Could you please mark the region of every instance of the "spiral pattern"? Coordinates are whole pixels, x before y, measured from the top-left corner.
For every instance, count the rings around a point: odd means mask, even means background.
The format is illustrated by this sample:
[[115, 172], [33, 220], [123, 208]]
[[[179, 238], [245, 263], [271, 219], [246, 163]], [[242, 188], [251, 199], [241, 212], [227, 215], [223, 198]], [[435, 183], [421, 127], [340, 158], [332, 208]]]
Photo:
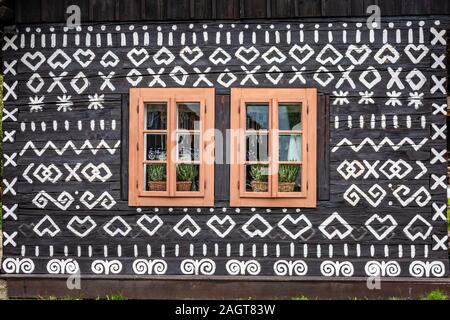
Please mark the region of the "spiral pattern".
[[180, 268], [183, 273], [184, 274], [191, 275], [198, 274], [197, 272], [196, 261], [191, 259], [186, 259], [181, 262]]
[[142, 275], [150, 273], [149, 270], [149, 261], [148, 261], [144, 259], [138, 259], [134, 261], [132, 265], [133, 272], [138, 275]]
[[424, 263], [420, 261], [416, 261], [412, 263], [411, 263], [409, 267], [409, 271], [412, 276], [417, 277], [422, 277], [425, 273], [426, 275], [426, 268]]
[[120, 261], [116, 260], [111, 260], [113, 261], [109, 261], [109, 271], [113, 274], [119, 274], [122, 270], [122, 263]]
[[8, 258], [3, 261], [2, 269], [7, 273], [22, 273], [29, 274], [33, 272], [35, 268], [34, 262], [31, 259], [27, 258], [22, 259], [18, 258]]
[[214, 274], [216, 267], [215, 262], [210, 259], [202, 259], [199, 264], [198, 272], [201, 274], [207, 275], [211, 275]]
[[96, 274], [104, 274], [106, 269], [106, 261], [98, 260], [96, 260], [92, 262], [91, 267], [92, 272]]
[[229, 260], [226, 264], [226, 268], [227, 272], [231, 275], [237, 275], [242, 273], [243, 275], [244, 271], [241, 269], [243, 269], [242, 264], [240, 261], [236, 260]]
[[167, 264], [165, 261], [161, 260], [154, 260], [153, 263], [153, 272], [157, 275], [162, 275], [166, 273], [167, 271]]
[[63, 268], [63, 260], [53, 259], [47, 263], [47, 271], [51, 274], [60, 274], [64, 273]]
[[18, 258], [14, 259], [12, 258], [8, 258], [4, 260], [3, 263], [2, 269], [7, 273], [18, 273], [18, 268], [19, 260]]
[[302, 276], [307, 274], [308, 268], [305, 262], [301, 260], [297, 260], [292, 263], [292, 274], [294, 274], [298, 276]]
[[323, 276], [330, 277], [335, 275], [336, 273], [337, 275], [337, 267], [334, 262], [330, 261], [325, 261], [321, 263], [320, 269]]
[[396, 276], [400, 275], [401, 271], [400, 265], [395, 261], [390, 261], [385, 263], [385, 275], [392, 277], [396, 277]]
[[443, 263], [439, 261], [434, 261], [429, 264], [430, 275], [437, 277], [442, 277], [445, 273], [445, 267]]
[[343, 275], [341, 276], [350, 277], [353, 275], [354, 271], [353, 265], [349, 262], [347, 261], [343, 261], [345, 262], [338, 263], [340, 273]]
[[273, 267], [274, 269], [275, 274], [281, 276], [292, 275], [292, 270], [289, 266], [289, 262], [285, 260], [280, 260], [275, 263]]
[[383, 268], [380, 262], [376, 261], [368, 261], [365, 266], [365, 272], [367, 276], [376, 277], [380, 276], [384, 276]]
[[244, 264], [245, 268], [244, 269], [244, 275], [246, 271], [249, 275], [257, 275], [260, 273], [261, 267], [259, 263], [255, 260], [251, 260], [244, 262]]

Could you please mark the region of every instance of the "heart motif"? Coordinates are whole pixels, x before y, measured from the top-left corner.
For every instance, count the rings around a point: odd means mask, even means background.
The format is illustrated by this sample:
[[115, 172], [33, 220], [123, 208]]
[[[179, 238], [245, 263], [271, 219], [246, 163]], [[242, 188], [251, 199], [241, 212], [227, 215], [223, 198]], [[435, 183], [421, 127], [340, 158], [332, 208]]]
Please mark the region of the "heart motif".
[[[390, 215], [387, 215], [383, 218], [376, 214], [367, 220], [365, 224], [368, 230], [374, 235], [377, 240], [383, 240], [388, 235], [397, 227], [397, 223], [394, 218]], [[376, 230], [370, 225], [374, 222], [375, 220], [377, 224], [381, 224], [382, 226]], [[384, 224], [388, 221], [391, 223], [388, 225]], [[380, 234], [380, 231], [384, 231], [384, 232]]]
[[33, 71], [35, 71], [46, 61], [45, 56], [40, 52], [38, 51], [32, 54], [30, 52], [26, 52], [22, 57], [21, 59], [22, 63], [26, 65], [27, 67]]
[[149, 55], [146, 49], [143, 48], [139, 49], [133, 48], [132, 50], [128, 52], [127, 56], [132, 63], [137, 67], [139, 66], [146, 61], [149, 57]]
[[[227, 236], [229, 234], [236, 224], [232, 218], [228, 215], [225, 216], [225, 217], [221, 219], [217, 216], [214, 216], [208, 220], [207, 224], [209, 228], [211, 228], [219, 237], [223, 238]], [[228, 223], [228, 227], [225, 229], [224, 225]], [[220, 230], [215, 224], [218, 224], [221, 228]]]
[[88, 50], [78, 49], [73, 55], [74, 59], [84, 68], [86, 68], [94, 60], [95, 56], [94, 52], [91, 51], [93, 50], [87, 49]]
[[[413, 63], [416, 64], [420, 62], [427, 54], [429, 50], [426, 46], [422, 45], [409, 44], [404, 50], [404, 51], [408, 56]], [[412, 51], [414, 51], [414, 53], [421, 53], [417, 56], [415, 56]]]
[[[295, 45], [291, 48], [289, 52], [290, 56], [300, 64], [302, 64], [308, 60], [313, 54], [314, 56], [314, 50], [307, 44], [303, 46]], [[306, 54], [303, 53], [306, 51]]]
[[251, 46], [253, 47], [245, 48], [246, 47], [241, 47], [236, 51], [235, 56], [240, 60], [247, 64], [250, 64], [258, 58], [260, 54], [258, 50], [255, 47]]
[[[307, 231], [312, 228], [312, 225], [310, 221], [304, 215], [300, 215], [299, 217], [295, 219], [290, 215], [286, 215], [283, 219], [278, 222], [278, 227], [281, 229], [288, 235], [293, 239], [297, 239], [299, 237]], [[305, 226], [301, 226], [301, 228], [296, 232], [294, 233], [290, 230], [294, 229], [291, 227], [300, 227], [300, 222], [304, 222]]]
[[375, 54], [374, 58], [379, 64], [383, 64], [387, 62], [388, 60], [391, 64], [397, 62], [400, 57], [399, 53], [398, 52], [393, 46], [389, 44], [386, 44]]
[[[140, 228], [145, 231], [148, 235], [153, 236], [160, 228], [163, 224], [162, 220], [159, 216], [155, 215], [151, 217], [147, 216], [148, 215], [143, 215], [142, 217], [138, 219], [137, 223]], [[153, 224], [156, 222], [156, 225]]]
[[103, 56], [100, 62], [101, 63], [103, 67], [116, 67], [120, 60], [117, 56], [116, 54], [115, 54], [111, 51], [107, 51]]
[[360, 65], [367, 59], [370, 54], [372, 50], [366, 45], [358, 46], [354, 45], [350, 45], [347, 50], [345, 55], [352, 63], [356, 65]]
[[184, 61], [190, 65], [191, 65], [194, 63], [203, 56], [203, 52], [198, 48], [200, 47], [196, 47], [192, 49], [191, 48], [186, 46], [180, 52], [180, 56]]
[[231, 56], [225, 51], [221, 48], [219, 47], [209, 56], [209, 60], [216, 65], [220, 63], [225, 65], [227, 63], [231, 60]]
[[74, 216], [69, 222], [66, 227], [73, 233], [79, 237], [82, 238], [89, 234], [97, 225], [93, 219], [89, 216], [87, 216], [81, 219], [80, 217], [76, 216]]

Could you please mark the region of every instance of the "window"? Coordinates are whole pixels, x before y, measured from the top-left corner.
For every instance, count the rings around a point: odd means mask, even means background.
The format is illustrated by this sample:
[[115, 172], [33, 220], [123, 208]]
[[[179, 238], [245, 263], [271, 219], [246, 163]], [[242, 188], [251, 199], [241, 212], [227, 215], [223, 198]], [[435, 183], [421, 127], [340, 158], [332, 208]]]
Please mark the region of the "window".
[[129, 205], [142, 206], [212, 206], [214, 202], [214, 89], [201, 89], [197, 88], [181, 89], [130, 89], [129, 122]]
[[316, 115], [317, 93], [316, 89], [259, 89], [231, 89], [231, 123], [232, 135], [231, 139], [230, 196], [231, 206], [274, 207], [316, 207]]

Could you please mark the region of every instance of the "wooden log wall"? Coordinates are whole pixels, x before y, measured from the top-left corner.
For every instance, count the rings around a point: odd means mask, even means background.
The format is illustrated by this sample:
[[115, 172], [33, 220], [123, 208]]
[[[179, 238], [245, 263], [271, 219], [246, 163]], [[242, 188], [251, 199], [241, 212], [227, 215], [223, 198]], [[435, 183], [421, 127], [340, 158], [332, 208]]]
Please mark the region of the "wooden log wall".
[[251, 19], [309, 17], [336, 17], [367, 16], [367, 6], [376, 5], [380, 7], [382, 16], [419, 15], [450, 15], [450, 5], [448, 1], [437, 0], [302, 0], [125, 0], [15, 0], [16, 23], [62, 22], [66, 20], [66, 8], [73, 4], [80, 6], [82, 22], [119, 21], [203, 19]]
[[[3, 274], [66, 274], [129, 275], [324, 276], [445, 277], [448, 273], [446, 202], [446, 32], [450, 21], [437, 17], [394, 18], [384, 21], [381, 29], [369, 30], [364, 19], [347, 19], [223, 22], [110, 23], [84, 24], [74, 31], [57, 24], [19, 25], [17, 34], [5, 36], [3, 44], [5, 110], [3, 115], [4, 139]], [[128, 89], [132, 87], [216, 87], [216, 114], [224, 115], [215, 125], [222, 130], [227, 126], [228, 94], [231, 87], [315, 87], [329, 102], [328, 133], [329, 200], [319, 200], [315, 209], [291, 208], [229, 208], [224, 188], [215, 187], [221, 204], [213, 208], [129, 208], [121, 181], [126, 178]], [[227, 167], [219, 169], [226, 177]]]

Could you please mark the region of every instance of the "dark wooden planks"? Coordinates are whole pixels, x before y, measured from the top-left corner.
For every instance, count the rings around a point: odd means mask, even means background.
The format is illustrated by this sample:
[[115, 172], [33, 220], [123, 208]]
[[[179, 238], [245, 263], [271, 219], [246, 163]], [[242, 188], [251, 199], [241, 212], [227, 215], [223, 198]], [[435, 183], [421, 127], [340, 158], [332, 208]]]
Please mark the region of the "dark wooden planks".
[[212, 2], [215, 0], [191, 0], [190, 3], [190, 17], [194, 19], [209, 19], [213, 18], [212, 15], [213, 10], [212, 9]]
[[240, 17], [243, 18], [265, 18], [269, 17], [268, 12], [269, 7], [270, 9], [270, 2], [266, 2], [265, 0], [240, 0]]
[[141, 20], [144, 16], [144, 1], [142, 0], [128, 0], [126, 1], [118, 1], [118, 16], [119, 20], [124, 21]]
[[90, 20], [93, 21], [114, 21], [116, 17], [115, 13], [116, 11], [116, 0], [90, 0], [90, 7], [89, 5], [90, 11]]
[[[222, 149], [219, 151], [217, 143], [219, 139], [216, 139], [216, 162], [220, 162], [215, 164], [215, 201], [219, 202], [224, 201], [229, 201], [229, 188], [230, 168], [228, 159], [224, 159], [225, 155], [228, 155], [227, 148], [228, 143], [226, 142], [227, 137], [226, 133], [230, 126], [230, 95], [216, 95], [215, 110], [215, 128], [222, 133], [223, 140]], [[222, 155], [222, 159], [217, 160], [218, 155]]]
[[144, 19], [153, 20], [161, 20], [165, 18], [166, 4], [164, 0], [142, 0], [143, 2], [143, 17]]
[[238, 0], [213, 0], [215, 4], [215, 14], [217, 19], [238, 19], [240, 16], [240, 1]]
[[320, 94], [318, 97], [317, 110], [317, 199], [326, 201], [330, 200], [330, 132], [329, 109], [329, 95]]
[[167, 8], [166, 17], [167, 19], [176, 20], [182, 20], [189, 19], [190, 17], [190, 1], [188, 0], [167, 0], [166, 3]]
[[17, 0], [16, 5], [16, 22], [21, 23], [33, 23], [41, 21], [41, 0], [27, 1], [29, 0]]
[[122, 95], [121, 108], [121, 199], [127, 201], [128, 199], [128, 163], [129, 165], [128, 156], [129, 147], [128, 130], [129, 125], [128, 121], [129, 117], [128, 118], [129, 112], [129, 95]]

